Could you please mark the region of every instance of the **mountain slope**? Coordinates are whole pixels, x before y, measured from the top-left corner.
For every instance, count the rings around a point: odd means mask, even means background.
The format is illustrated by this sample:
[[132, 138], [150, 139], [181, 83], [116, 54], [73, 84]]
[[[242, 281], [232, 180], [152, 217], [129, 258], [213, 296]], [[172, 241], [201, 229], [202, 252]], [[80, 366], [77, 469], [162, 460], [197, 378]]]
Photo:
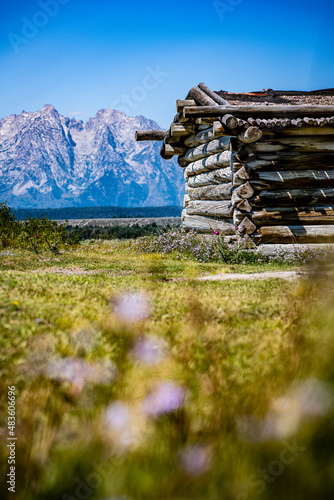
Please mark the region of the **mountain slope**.
[[45, 105], [40, 111], [29, 113], [23, 112], [18, 116], [12, 115], [0, 121], [0, 201], [6, 200], [12, 207], [29, 207], [40, 208], [51, 207], [108, 205], [133, 206], [181, 205], [184, 186], [182, 171], [175, 160], [165, 162], [160, 156], [160, 143], [152, 142], [136, 142], [134, 137], [136, 129], [160, 129], [155, 122], [142, 116], [128, 117], [124, 113], [108, 109], [100, 110], [94, 118], [90, 118], [86, 123], [60, 115], [51, 105]]

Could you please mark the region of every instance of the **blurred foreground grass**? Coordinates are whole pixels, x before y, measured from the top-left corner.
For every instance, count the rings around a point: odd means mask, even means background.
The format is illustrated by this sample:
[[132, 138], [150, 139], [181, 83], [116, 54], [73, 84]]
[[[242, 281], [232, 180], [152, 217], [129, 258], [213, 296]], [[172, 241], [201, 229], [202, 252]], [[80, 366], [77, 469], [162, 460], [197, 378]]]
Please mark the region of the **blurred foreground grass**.
[[289, 268], [288, 264], [267, 264], [231, 266], [177, 259], [167, 255], [137, 255], [128, 250], [128, 245], [115, 242], [107, 245], [100, 243], [54, 257], [10, 250], [2, 253], [0, 281], [1, 472], [0, 498], [14, 497], [8, 490], [7, 403], [7, 386], [16, 387], [16, 498], [28, 500], [83, 499], [262, 499], [330, 499], [334, 488], [334, 433], [331, 404], [334, 375], [334, 312], [333, 275], [315, 266], [303, 280], [291, 282], [275, 279], [258, 281], [213, 282], [195, 281], [196, 277], [223, 271], [246, 272]]

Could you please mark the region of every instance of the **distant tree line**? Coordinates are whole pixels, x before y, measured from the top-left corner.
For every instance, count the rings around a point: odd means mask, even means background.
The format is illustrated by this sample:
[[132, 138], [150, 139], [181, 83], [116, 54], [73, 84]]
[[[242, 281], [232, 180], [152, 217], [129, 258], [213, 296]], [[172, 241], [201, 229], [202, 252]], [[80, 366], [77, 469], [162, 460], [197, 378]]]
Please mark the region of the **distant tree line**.
[[119, 225], [104, 227], [94, 225], [82, 227], [68, 225], [66, 228], [67, 236], [71, 242], [78, 242], [82, 240], [93, 239], [102, 239], [106, 240], [113, 239], [127, 239], [156, 234], [161, 234], [171, 229], [173, 227], [168, 224], [164, 226], [159, 226], [155, 223], [143, 225], [136, 224], [129, 226], [121, 226]]
[[180, 217], [181, 215], [182, 207], [174, 206], [150, 207], [106, 207], [74, 207], [51, 209], [53, 208], [39, 209], [19, 208], [13, 210], [18, 220], [22, 220], [28, 217], [35, 217], [37, 218], [42, 216], [47, 217], [53, 220], [79, 219], [112, 218], [136, 218], [159, 217]]

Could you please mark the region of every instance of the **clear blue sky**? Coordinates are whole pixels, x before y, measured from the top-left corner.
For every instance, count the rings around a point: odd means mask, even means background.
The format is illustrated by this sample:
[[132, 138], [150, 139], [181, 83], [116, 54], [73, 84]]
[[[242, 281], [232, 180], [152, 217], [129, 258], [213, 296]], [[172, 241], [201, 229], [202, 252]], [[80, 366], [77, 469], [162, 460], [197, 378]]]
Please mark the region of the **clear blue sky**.
[[202, 81], [215, 90], [244, 91], [264, 88], [309, 90], [334, 86], [334, 4], [333, 0], [283, 0], [279, 2], [252, 0], [228, 0], [214, 1], [192, 0], [147, 1], [117, 0], [9, 0], [0, 3], [0, 118], [16, 112], [38, 110], [45, 104], [53, 104], [62, 114], [81, 117], [92, 116], [101, 108], [117, 108], [131, 115], [143, 115], [156, 120], [162, 127], [167, 127], [175, 114], [175, 99], [185, 97], [190, 88]]

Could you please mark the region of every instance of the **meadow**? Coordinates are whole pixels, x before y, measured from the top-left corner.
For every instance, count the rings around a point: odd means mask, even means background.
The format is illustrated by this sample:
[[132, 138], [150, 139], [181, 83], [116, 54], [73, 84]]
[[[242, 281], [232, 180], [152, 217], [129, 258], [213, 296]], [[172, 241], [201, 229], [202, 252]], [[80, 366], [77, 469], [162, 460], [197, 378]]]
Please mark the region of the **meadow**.
[[[175, 232], [173, 237], [151, 236], [137, 240], [87, 241], [77, 246], [64, 246], [55, 253], [46, 248], [36, 254], [32, 248], [5, 247], [1, 251], [0, 295], [1, 459], [0, 497], [30, 500], [83, 499], [105, 500], [174, 499], [242, 500], [253, 499], [329, 499], [334, 488], [333, 415], [334, 348], [332, 339], [334, 320], [333, 274], [328, 261], [318, 262], [312, 258], [261, 260], [236, 251], [233, 258], [223, 260], [225, 253], [212, 256], [212, 249], [191, 246], [186, 236]], [[303, 278], [291, 281], [276, 279], [225, 282], [199, 281], [198, 277], [221, 272], [250, 272], [266, 270], [287, 270], [302, 266], [306, 272]], [[8, 488], [8, 390], [15, 395], [15, 496]]]

